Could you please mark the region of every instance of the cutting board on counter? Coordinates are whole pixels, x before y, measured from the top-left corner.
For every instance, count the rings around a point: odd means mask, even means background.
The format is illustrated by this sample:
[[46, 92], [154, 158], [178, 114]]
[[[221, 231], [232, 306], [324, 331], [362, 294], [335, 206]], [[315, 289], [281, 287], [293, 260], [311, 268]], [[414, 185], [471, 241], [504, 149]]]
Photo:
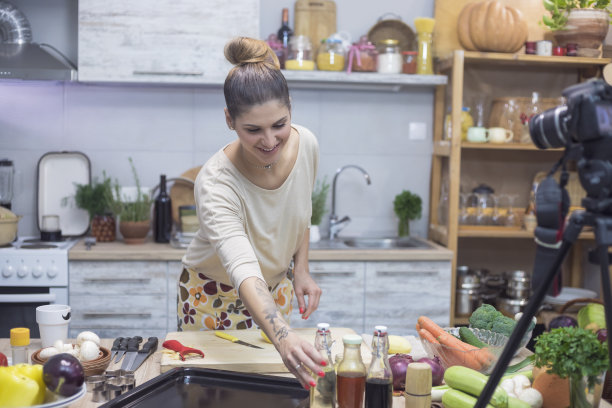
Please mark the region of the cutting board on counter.
[[[204, 359], [194, 354], [188, 355], [185, 361], [181, 361], [175, 353], [163, 352], [161, 360], [161, 372], [165, 372], [175, 367], [198, 367], [252, 373], [288, 373], [287, 369], [283, 363], [281, 357], [272, 344], [265, 342], [261, 336], [259, 330], [226, 330], [226, 332], [246, 342], [262, 347], [262, 349], [257, 349], [234, 343], [215, 336], [213, 331], [168, 332], [165, 340], [177, 340], [185, 346], [201, 349], [205, 355]], [[347, 328], [335, 328], [330, 328], [334, 342], [332, 346], [332, 357], [343, 353], [342, 337], [347, 334], [355, 334], [354, 330]], [[316, 328], [297, 328], [293, 330], [310, 343], [314, 344]], [[362, 342], [361, 351], [363, 360], [366, 365], [371, 361], [370, 347]]]

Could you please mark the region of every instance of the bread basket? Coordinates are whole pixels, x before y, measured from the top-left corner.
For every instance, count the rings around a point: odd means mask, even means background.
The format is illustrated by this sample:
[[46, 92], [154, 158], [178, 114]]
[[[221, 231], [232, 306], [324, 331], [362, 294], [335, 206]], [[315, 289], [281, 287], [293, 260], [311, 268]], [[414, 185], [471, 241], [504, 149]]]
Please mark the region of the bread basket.
[[18, 223], [22, 217], [16, 215], [6, 208], [0, 207], [0, 246], [7, 245], [14, 241], [17, 235]]
[[[106, 369], [110, 363], [110, 350], [104, 347], [100, 347], [100, 352], [98, 358], [93, 360], [83, 362], [81, 361], [84, 371], [86, 377], [94, 375], [98, 375], [104, 373]], [[33, 364], [39, 364], [43, 365], [47, 360], [40, 357], [40, 353], [43, 349], [39, 349], [31, 355], [31, 360]]]

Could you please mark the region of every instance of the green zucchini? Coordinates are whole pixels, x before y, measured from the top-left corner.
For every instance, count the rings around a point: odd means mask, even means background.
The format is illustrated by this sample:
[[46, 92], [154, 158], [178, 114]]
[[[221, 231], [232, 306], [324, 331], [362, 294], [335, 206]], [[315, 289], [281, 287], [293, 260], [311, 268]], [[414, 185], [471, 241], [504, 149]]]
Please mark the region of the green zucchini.
[[[442, 402], [445, 408], [473, 408], [477, 402], [477, 398], [465, 393], [455, 389], [451, 388], [442, 395]], [[487, 404], [487, 408], [495, 408], [491, 405]]]
[[517, 398], [509, 396], [508, 399], [508, 408], [531, 408], [530, 404]]
[[[478, 397], [484, 388], [488, 380], [488, 377], [472, 369], [459, 365], [447, 368], [444, 374], [444, 380], [446, 384], [453, 388], [464, 392], [476, 397]], [[508, 408], [508, 396], [505, 390], [498, 386], [491, 397], [490, 402], [491, 405], [496, 408]]]
[[469, 328], [465, 327], [460, 327], [459, 332], [460, 339], [464, 342], [473, 346], [480, 348], [487, 347], [487, 344], [481, 341]]

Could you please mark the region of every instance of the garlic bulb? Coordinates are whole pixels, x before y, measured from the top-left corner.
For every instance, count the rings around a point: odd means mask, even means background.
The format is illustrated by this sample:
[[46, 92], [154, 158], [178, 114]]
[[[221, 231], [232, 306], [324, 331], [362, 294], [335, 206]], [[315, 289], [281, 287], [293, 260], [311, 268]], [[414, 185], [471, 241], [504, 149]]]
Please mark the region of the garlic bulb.
[[42, 349], [39, 354], [39, 357], [42, 359], [47, 359], [52, 356], [58, 354], [59, 354], [59, 350], [56, 348], [52, 346], [51, 347], [47, 347]]
[[100, 349], [93, 341], [86, 340], [81, 343], [80, 348], [79, 359], [84, 362], [94, 360], [98, 358]]
[[100, 344], [100, 340], [99, 336], [94, 333], [90, 331], [86, 331], [79, 333], [77, 337], [76, 342], [79, 346], [85, 341], [91, 341], [95, 343], [99, 348]]

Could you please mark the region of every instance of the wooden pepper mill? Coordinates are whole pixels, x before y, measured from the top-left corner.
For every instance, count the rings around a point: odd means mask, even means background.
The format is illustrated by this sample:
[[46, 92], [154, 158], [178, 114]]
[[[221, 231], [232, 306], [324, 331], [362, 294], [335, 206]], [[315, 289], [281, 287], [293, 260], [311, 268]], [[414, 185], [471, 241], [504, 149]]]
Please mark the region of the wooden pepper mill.
[[405, 386], [405, 408], [431, 408], [432, 369], [430, 365], [426, 363], [416, 363], [411, 363], [407, 366]]

